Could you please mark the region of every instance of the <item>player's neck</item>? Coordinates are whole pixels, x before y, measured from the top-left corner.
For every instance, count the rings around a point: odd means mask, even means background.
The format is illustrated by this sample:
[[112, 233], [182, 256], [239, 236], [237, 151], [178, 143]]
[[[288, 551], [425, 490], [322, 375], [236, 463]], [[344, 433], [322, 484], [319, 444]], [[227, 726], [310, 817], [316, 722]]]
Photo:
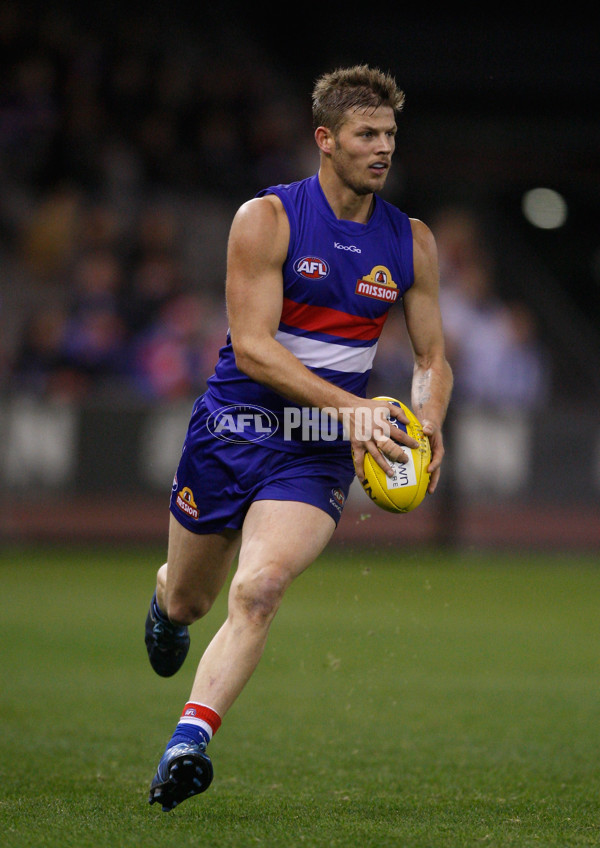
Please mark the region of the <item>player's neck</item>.
[[321, 187], [332, 210], [338, 220], [347, 220], [359, 223], [367, 223], [373, 211], [374, 201], [374, 195], [371, 193], [363, 195], [359, 195], [346, 185], [342, 184], [337, 178], [332, 178], [321, 170], [318, 175]]

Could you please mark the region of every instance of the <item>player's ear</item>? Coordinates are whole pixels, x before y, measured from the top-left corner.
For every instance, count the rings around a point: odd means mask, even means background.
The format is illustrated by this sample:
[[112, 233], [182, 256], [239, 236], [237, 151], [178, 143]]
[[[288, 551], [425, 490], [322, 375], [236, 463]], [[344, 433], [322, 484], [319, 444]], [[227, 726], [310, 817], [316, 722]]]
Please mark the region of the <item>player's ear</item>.
[[324, 154], [331, 154], [335, 146], [335, 140], [330, 130], [320, 125], [315, 131], [314, 137], [318, 147]]

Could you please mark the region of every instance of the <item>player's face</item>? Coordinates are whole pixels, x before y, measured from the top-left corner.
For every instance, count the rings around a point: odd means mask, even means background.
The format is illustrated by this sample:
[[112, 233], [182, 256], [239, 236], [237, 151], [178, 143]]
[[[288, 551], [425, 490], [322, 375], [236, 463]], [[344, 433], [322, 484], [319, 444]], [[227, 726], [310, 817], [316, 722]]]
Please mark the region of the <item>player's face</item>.
[[388, 175], [395, 146], [396, 126], [393, 108], [385, 106], [374, 109], [365, 109], [357, 111], [348, 111], [346, 119], [337, 134], [331, 160], [335, 172], [342, 181], [357, 194], [362, 195], [382, 190]]

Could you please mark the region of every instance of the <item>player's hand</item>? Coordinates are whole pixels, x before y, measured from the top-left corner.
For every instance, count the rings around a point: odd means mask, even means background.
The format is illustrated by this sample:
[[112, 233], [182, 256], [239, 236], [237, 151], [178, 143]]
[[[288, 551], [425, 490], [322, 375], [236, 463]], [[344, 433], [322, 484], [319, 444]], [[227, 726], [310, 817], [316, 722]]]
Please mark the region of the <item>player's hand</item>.
[[349, 435], [358, 478], [362, 483], [364, 479], [364, 458], [366, 453], [370, 453], [374, 460], [389, 477], [393, 476], [393, 471], [390, 466], [389, 462], [408, 462], [408, 456], [403, 447], [418, 448], [419, 443], [393, 422], [398, 421], [408, 425], [408, 420], [402, 409], [394, 404], [362, 398], [350, 414], [350, 430]]
[[438, 484], [441, 464], [445, 453], [441, 428], [429, 420], [425, 419], [421, 422], [424, 434], [428, 436], [430, 443], [432, 454], [431, 462], [428, 467], [428, 471], [431, 476], [427, 491], [429, 494], [433, 494]]

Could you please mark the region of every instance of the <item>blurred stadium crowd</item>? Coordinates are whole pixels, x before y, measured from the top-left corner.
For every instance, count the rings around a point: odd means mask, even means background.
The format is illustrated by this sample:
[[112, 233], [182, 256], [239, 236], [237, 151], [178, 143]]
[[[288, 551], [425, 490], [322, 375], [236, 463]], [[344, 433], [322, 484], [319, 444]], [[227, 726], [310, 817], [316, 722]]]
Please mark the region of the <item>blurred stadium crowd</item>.
[[[223, 298], [226, 240], [231, 218], [238, 205], [265, 185], [302, 178], [315, 171], [317, 160], [311, 133], [308, 97], [280, 74], [252, 41], [237, 32], [234, 50], [226, 49], [215, 32], [165, 31], [156, 20], [122, 16], [112, 32], [87, 27], [64, 11], [31, 16], [17, 3], [0, 2], [0, 58], [3, 81], [0, 108], [0, 388], [4, 394], [29, 393], [58, 400], [170, 400], [197, 395], [210, 374], [227, 327]], [[495, 282], [496, 262], [475, 217], [467, 209], [441, 208], [430, 223], [438, 241], [442, 279], [442, 301], [450, 359], [455, 370], [457, 402], [534, 408], [547, 402], [551, 384], [551, 361], [539, 338], [534, 314], [525, 303], [500, 297]], [[402, 357], [397, 344], [408, 346], [399, 309], [390, 316], [382, 337], [371, 388], [389, 394], [391, 387], [410, 378], [410, 350]]]

